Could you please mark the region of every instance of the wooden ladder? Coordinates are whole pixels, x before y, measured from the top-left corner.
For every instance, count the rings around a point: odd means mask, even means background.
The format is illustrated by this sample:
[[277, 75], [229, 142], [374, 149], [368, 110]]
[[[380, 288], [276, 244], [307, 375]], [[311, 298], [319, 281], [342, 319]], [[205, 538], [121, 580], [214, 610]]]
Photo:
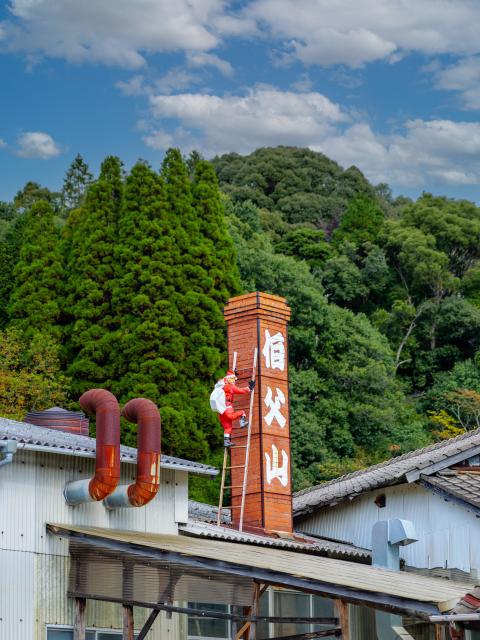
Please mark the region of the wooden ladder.
[[[245, 453], [244, 464], [236, 465], [232, 466], [227, 463], [232, 460], [228, 450], [234, 447], [224, 447], [224, 453], [219, 501], [217, 517], [217, 526], [221, 526], [221, 520], [222, 512], [227, 509], [232, 510], [235, 508], [240, 508], [239, 532], [243, 530], [244, 509], [248, 476], [251, 436], [253, 407], [255, 388], [253, 388], [250, 395], [250, 404], [248, 418], [247, 440], [245, 445], [233, 445], [237, 448], [245, 448]], [[242, 496], [240, 505], [223, 506], [224, 494], [226, 489], [239, 489], [242, 488]], [[225, 485], [227, 471], [234, 469], [244, 469], [243, 485]], [[252, 374], [251, 380], [255, 381], [258, 349], [255, 347], [253, 359]], [[237, 357], [237, 353], [234, 351], [233, 360], [233, 369], [235, 372]]]

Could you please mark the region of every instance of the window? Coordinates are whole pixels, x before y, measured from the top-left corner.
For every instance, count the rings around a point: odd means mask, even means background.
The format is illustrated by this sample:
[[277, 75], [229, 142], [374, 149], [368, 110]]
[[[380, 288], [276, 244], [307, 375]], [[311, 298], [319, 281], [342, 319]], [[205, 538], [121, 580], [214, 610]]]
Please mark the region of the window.
[[[230, 630], [230, 621], [214, 618], [206, 618], [196, 615], [188, 615], [188, 636], [189, 640], [194, 640], [198, 639], [207, 640], [228, 639], [231, 637]], [[229, 612], [228, 605], [216, 604], [210, 604], [194, 602], [189, 602], [187, 607], [195, 609], [210, 611]]]
[[[260, 615], [290, 617], [335, 617], [332, 600], [298, 592], [283, 590], [274, 590], [270, 589], [261, 597], [259, 611]], [[257, 635], [259, 639], [265, 640], [269, 638], [284, 635], [295, 635], [328, 629], [333, 625], [319, 625], [300, 623], [271, 623], [259, 622], [257, 626]], [[335, 636], [328, 636], [333, 640]]]
[[[105, 630], [86, 630], [86, 640], [122, 640], [123, 635], [121, 631]], [[73, 640], [73, 627], [47, 627], [47, 640]]]

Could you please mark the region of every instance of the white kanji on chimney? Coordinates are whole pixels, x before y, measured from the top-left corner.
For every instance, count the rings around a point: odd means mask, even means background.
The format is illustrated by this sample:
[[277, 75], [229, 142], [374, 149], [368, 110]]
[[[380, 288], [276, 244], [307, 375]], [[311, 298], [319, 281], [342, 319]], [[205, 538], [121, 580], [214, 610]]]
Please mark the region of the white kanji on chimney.
[[266, 396], [263, 403], [270, 409], [264, 419], [268, 426], [271, 426], [274, 419], [277, 421], [281, 428], [284, 428], [286, 423], [286, 419], [281, 412], [281, 406], [285, 404], [286, 401], [284, 393], [277, 386], [275, 398], [273, 394], [271, 387], [268, 385]]
[[265, 365], [267, 368], [276, 369], [283, 371], [285, 367], [285, 352], [284, 339], [283, 335], [279, 332], [271, 336], [269, 330], [265, 329], [265, 344], [262, 352], [265, 358]]
[[276, 477], [285, 488], [288, 484], [288, 465], [289, 461], [287, 452], [282, 449], [282, 466], [279, 468], [279, 459], [278, 450], [276, 446], [272, 443], [272, 456], [265, 452], [266, 464], [266, 473], [267, 483], [271, 484]]

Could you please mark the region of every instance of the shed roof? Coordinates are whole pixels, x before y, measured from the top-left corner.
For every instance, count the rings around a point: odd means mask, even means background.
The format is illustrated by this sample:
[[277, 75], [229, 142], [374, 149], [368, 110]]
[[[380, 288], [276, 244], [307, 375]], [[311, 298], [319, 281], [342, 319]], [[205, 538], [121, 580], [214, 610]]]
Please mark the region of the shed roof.
[[[27, 450], [37, 450], [72, 456], [76, 456], [88, 458], [95, 458], [96, 440], [89, 437], [37, 426], [0, 417], [0, 440], [14, 440], [18, 443], [18, 447]], [[166, 455], [162, 455], [161, 462], [162, 467], [177, 470], [183, 470], [196, 474], [214, 476], [218, 474], [218, 470], [211, 466]], [[137, 449], [122, 445], [120, 446], [121, 461], [134, 464], [137, 458]]]
[[370, 561], [371, 551], [349, 544], [336, 542], [299, 533], [295, 539], [289, 539], [259, 535], [237, 530], [227, 526], [218, 526], [214, 524], [201, 521], [191, 521], [183, 525], [178, 526], [183, 535], [213, 539], [223, 540], [273, 548], [278, 548], [294, 550], [330, 557], [348, 559], [354, 559], [366, 563]]
[[56, 524], [48, 524], [48, 531], [99, 549], [105, 548], [123, 554], [135, 555], [139, 562], [153, 560], [184, 565], [187, 572], [189, 567], [207, 569], [213, 576], [217, 572], [228, 575], [245, 577], [265, 583], [283, 586], [349, 601], [412, 614], [426, 616], [452, 609], [472, 586], [403, 572], [397, 572], [346, 561], [309, 555], [296, 551], [268, 548], [231, 542], [181, 536], [154, 534]]
[[307, 514], [317, 508], [336, 504], [347, 499], [352, 499], [366, 492], [402, 482], [416, 481], [422, 476], [433, 474], [450, 465], [480, 453], [480, 428], [451, 439], [442, 441], [429, 446], [343, 476], [316, 486], [297, 492], [293, 498], [293, 508], [294, 516], [299, 516]]

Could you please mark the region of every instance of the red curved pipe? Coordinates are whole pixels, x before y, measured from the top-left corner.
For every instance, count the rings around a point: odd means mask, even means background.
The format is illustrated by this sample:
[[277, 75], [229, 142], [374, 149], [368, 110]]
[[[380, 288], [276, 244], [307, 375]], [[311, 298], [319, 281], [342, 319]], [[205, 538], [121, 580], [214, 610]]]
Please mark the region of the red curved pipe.
[[120, 478], [120, 411], [118, 403], [114, 395], [103, 389], [91, 389], [82, 395], [79, 401], [81, 407], [86, 413], [96, 416], [96, 463], [95, 474], [89, 483], [88, 490], [91, 497], [94, 501], [102, 500], [112, 493], [117, 486]]
[[160, 483], [161, 428], [161, 420], [158, 408], [152, 401], [142, 398], [136, 398], [128, 402], [123, 409], [122, 414], [129, 422], [138, 423], [137, 448], [137, 471], [136, 482], [128, 487], [127, 493], [129, 501], [133, 506], [143, 506], [153, 499], [158, 491]]

